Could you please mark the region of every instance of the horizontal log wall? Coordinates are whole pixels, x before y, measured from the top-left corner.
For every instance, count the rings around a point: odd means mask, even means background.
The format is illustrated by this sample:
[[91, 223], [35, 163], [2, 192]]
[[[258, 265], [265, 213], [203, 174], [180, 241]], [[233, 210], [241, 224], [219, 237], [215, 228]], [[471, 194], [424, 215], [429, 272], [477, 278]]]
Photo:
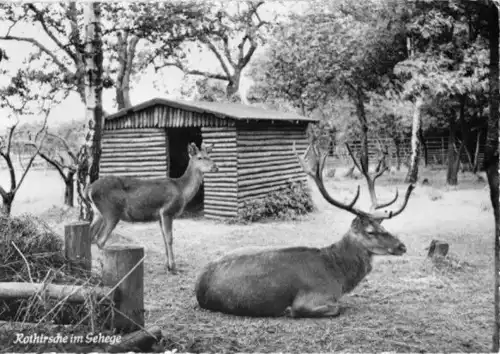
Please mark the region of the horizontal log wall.
[[219, 118], [212, 114], [201, 113], [188, 111], [163, 105], [158, 105], [136, 112], [131, 112], [127, 115], [111, 119], [105, 120], [105, 130], [117, 130], [135, 128], [162, 128], [185, 127], [217, 127], [234, 126], [234, 120], [222, 118]]
[[238, 209], [242, 208], [246, 201], [256, 198], [260, 198], [274, 191], [281, 189], [290, 181], [306, 181], [306, 176], [299, 164], [292, 147], [295, 141], [298, 154], [302, 154], [305, 150], [308, 142], [306, 132], [306, 125], [285, 125], [261, 124], [259, 125], [238, 125], [238, 142], [237, 146], [238, 156]]
[[111, 175], [136, 177], [145, 178], [159, 178], [166, 177], [168, 173], [167, 145], [167, 137], [163, 128], [158, 129], [132, 129], [108, 130], [103, 132], [102, 143], [102, 153], [100, 163], [100, 176], [107, 176]]
[[219, 172], [206, 173], [204, 179], [204, 215], [209, 218], [231, 218], [237, 216], [237, 137], [236, 127], [216, 128], [218, 127], [210, 128], [204, 127], [202, 130], [202, 138], [204, 143], [213, 144], [213, 148], [210, 154], [211, 157], [217, 165]]

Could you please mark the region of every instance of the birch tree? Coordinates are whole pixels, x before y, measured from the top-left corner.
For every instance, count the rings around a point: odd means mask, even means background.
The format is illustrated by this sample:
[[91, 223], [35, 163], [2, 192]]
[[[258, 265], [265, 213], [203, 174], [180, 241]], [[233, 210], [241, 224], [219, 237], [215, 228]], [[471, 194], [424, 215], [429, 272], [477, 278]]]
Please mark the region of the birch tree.
[[[79, 190], [81, 194], [81, 188], [90, 184], [97, 180], [99, 176], [99, 164], [101, 153], [101, 141], [103, 122], [102, 93], [103, 59], [103, 52], [100, 3], [94, 2], [89, 2], [84, 4], [85, 42], [85, 90], [86, 116], [88, 127], [88, 131], [85, 138], [85, 142], [80, 151], [79, 160], [78, 182], [80, 185]], [[85, 198], [81, 198], [81, 209], [80, 217], [85, 220], [89, 220], [92, 218], [90, 206]]]

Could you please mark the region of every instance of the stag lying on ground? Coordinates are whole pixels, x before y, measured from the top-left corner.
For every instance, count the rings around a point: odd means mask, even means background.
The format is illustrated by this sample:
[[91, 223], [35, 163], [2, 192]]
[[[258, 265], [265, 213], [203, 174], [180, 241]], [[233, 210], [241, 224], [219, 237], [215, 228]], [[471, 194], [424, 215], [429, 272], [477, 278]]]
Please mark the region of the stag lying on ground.
[[[404, 210], [414, 186], [409, 185], [403, 203], [397, 211], [367, 213], [354, 207], [359, 195], [359, 188], [352, 202], [345, 204], [331, 197], [324, 187], [322, 175], [326, 155], [321, 158], [316, 148], [310, 146], [299, 160], [303, 168], [314, 180], [324, 198], [333, 205], [356, 215], [349, 230], [340, 241], [324, 248], [296, 247], [269, 250], [242, 252], [231, 254], [207, 265], [198, 278], [195, 289], [198, 302], [202, 308], [235, 315], [254, 316], [278, 316], [287, 314], [293, 317], [314, 317], [335, 316], [339, 314], [338, 301], [342, 295], [351, 291], [371, 270], [372, 255], [403, 255], [406, 251], [406, 247], [399, 239], [381, 226], [382, 220], [397, 216]], [[312, 156], [308, 161], [305, 160], [310, 151]]]
[[181, 214], [188, 203], [195, 196], [201, 185], [204, 172], [216, 172], [218, 168], [209, 155], [213, 146], [205, 146], [203, 143], [200, 150], [192, 143], [187, 146], [190, 159], [186, 170], [182, 176], [178, 178], [142, 179], [127, 177], [109, 176], [98, 179], [87, 188], [85, 192], [92, 206], [94, 214], [93, 221], [91, 225], [91, 235], [97, 242], [98, 247], [102, 248], [120, 220], [128, 222], [146, 222], [159, 221], [164, 241], [167, 260], [167, 270], [175, 271], [175, 261], [172, 247], [173, 239], [172, 229], [173, 219]]

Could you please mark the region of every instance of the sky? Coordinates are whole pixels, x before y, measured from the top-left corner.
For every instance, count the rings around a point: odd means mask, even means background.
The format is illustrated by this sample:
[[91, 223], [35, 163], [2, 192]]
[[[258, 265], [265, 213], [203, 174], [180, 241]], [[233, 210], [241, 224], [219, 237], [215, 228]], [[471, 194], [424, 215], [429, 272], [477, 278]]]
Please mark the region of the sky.
[[[165, 69], [159, 74], [155, 73], [153, 69], [148, 70], [140, 74], [132, 84], [131, 99], [133, 105], [137, 104], [156, 97], [180, 98], [177, 93], [186, 77], [178, 68]], [[53, 107], [48, 120], [49, 126], [65, 120], [81, 119], [85, 117], [84, 105], [76, 93], [72, 93], [67, 99], [57, 106]], [[1, 68], [14, 72], [21, 67], [23, 62], [34, 49], [31, 44], [13, 41], [0, 41], [0, 45], [8, 54], [9, 60], [0, 62]], [[260, 13], [264, 20], [275, 13], [281, 14], [290, 11], [297, 11], [305, 5], [299, 1], [268, 1], [262, 8]], [[219, 66], [217, 59], [209, 51], [195, 53], [189, 59], [191, 68], [212, 71]], [[48, 37], [42, 37], [41, 30], [30, 24], [17, 24], [10, 34], [21, 36], [36, 38], [49, 47], [55, 47]], [[103, 92], [103, 109], [110, 113], [117, 111], [114, 105], [114, 89], [108, 89]], [[4, 130], [15, 121], [16, 117], [11, 114], [10, 110], [0, 109], [0, 130]], [[241, 83], [241, 93], [245, 94], [252, 82], [250, 78], [243, 77]], [[43, 117], [24, 116], [19, 118], [19, 122], [24, 122], [43, 119]], [[0, 34], [4, 35], [7, 31], [9, 24], [0, 21]], [[0, 77], [0, 86], [9, 81], [9, 76]], [[261, 48], [253, 55], [258, 56], [264, 50]], [[230, 8], [232, 2], [227, 2]], [[166, 94], [166, 91], [171, 92], [171, 95]]]

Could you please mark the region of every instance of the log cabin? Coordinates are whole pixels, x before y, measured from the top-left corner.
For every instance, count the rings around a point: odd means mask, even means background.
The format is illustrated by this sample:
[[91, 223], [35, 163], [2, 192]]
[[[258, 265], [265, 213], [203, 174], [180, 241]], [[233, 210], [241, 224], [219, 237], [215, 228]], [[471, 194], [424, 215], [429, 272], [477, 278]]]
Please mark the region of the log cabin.
[[236, 103], [198, 102], [156, 98], [106, 116], [102, 140], [102, 152], [100, 164], [100, 176], [113, 175], [146, 178], [178, 177], [182, 175], [188, 164], [187, 144], [194, 141], [199, 147], [202, 142], [214, 144], [211, 156], [218, 166], [219, 171], [205, 174], [203, 185], [196, 200], [202, 201], [204, 216], [210, 218], [235, 218], [249, 199], [263, 197], [270, 192], [278, 190], [293, 181], [305, 181], [306, 177], [292, 151], [292, 145], [295, 140], [299, 152], [307, 147], [307, 129], [309, 124], [316, 122], [314, 118], [308, 118], [292, 113], [284, 113]]

